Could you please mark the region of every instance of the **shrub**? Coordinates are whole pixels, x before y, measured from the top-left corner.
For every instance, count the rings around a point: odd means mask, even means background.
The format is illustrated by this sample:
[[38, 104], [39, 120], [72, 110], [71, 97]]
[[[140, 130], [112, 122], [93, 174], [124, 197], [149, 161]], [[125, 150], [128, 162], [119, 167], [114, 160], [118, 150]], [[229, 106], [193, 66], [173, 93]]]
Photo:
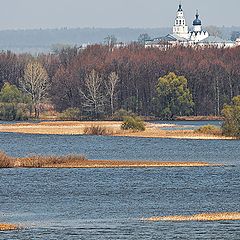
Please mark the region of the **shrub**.
[[238, 96], [233, 98], [233, 104], [231, 105], [225, 105], [222, 112], [224, 119], [223, 125], [222, 126], [222, 130], [224, 135], [229, 136], [240, 138], [240, 96]]
[[126, 130], [143, 131], [145, 131], [145, 124], [143, 120], [139, 117], [135, 117], [130, 116], [126, 117], [125, 117], [122, 126], [121, 124], [121, 129]]
[[69, 108], [67, 109], [60, 114], [59, 117], [61, 120], [65, 120], [72, 121], [70, 120], [74, 121], [81, 120], [81, 118], [80, 109], [76, 108]]
[[112, 133], [113, 132], [109, 130], [105, 127], [99, 126], [92, 126], [90, 127], [86, 127], [84, 130], [84, 134], [91, 135], [111, 135]]
[[0, 103], [0, 120], [12, 121], [14, 120], [18, 121], [23, 120], [27, 120], [28, 118], [26, 105], [24, 104], [5, 103], [4, 103]]
[[203, 126], [196, 130], [195, 132], [205, 134], [210, 134], [217, 135], [221, 134], [221, 130], [217, 127], [213, 125], [206, 125], [204, 126]]

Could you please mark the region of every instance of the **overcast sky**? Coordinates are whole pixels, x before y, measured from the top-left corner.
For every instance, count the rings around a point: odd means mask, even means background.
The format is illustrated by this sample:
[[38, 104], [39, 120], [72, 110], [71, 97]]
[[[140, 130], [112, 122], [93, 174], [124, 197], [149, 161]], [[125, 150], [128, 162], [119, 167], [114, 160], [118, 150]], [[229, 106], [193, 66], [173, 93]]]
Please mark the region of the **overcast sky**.
[[[172, 26], [179, 1], [177, 0], [0, 0], [1, 11], [0, 18], [0, 30], [7, 29], [51, 28], [72, 27], [142, 27], [146, 28], [159, 27], [168, 27]], [[240, 26], [239, 14], [240, 4], [240, 0], [197, 0], [182, 0], [183, 8], [189, 25], [191, 25], [196, 9], [199, 9], [200, 16], [204, 25], [231, 26]]]

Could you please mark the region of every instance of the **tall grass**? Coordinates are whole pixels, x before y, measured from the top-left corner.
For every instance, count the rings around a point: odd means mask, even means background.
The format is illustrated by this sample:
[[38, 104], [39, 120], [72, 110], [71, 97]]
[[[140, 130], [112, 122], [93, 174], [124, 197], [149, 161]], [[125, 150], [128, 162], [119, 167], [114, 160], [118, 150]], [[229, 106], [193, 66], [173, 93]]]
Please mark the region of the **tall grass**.
[[199, 133], [209, 135], [222, 135], [222, 133], [221, 129], [216, 126], [212, 125], [206, 125], [204, 126], [203, 126], [199, 128], [196, 131], [195, 129], [195, 133]]
[[14, 158], [7, 156], [4, 152], [0, 152], [0, 168], [9, 168], [14, 167]]
[[223, 221], [228, 220], [232, 221], [236, 220], [240, 220], [240, 212], [221, 212], [217, 213], [205, 213], [192, 215], [188, 216], [184, 215], [172, 216], [154, 217], [146, 219], [148, 221], [174, 221], [172, 222], [177, 221]]
[[87, 160], [84, 156], [80, 155], [59, 156], [31, 156], [24, 158], [15, 158], [7, 156], [4, 152], [0, 152], [0, 168], [11, 168], [15, 167], [32, 168], [37, 168], [50, 167], [59, 165], [63, 165], [66, 166], [76, 164], [83, 161], [87, 161]]
[[105, 127], [100, 126], [96, 126], [95, 125], [88, 127], [84, 128], [84, 134], [91, 135], [112, 135], [113, 133], [113, 132]]
[[73, 164], [73, 162], [77, 162], [86, 160], [87, 159], [83, 156], [76, 156], [70, 155], [68, 156], [63, 157], [53, 156], [31, 156], [26, 158], [18, 159], [18, 160], [20, 167], [33, 168], [49, 167], [52, 166], [57, 165], [61, 165], [63, 164], [67, 166], [69, 164]]
[[0, 231], [10, 231], [17, 230], [20, 228], [16, 225], [3, 223], [0, 223]]

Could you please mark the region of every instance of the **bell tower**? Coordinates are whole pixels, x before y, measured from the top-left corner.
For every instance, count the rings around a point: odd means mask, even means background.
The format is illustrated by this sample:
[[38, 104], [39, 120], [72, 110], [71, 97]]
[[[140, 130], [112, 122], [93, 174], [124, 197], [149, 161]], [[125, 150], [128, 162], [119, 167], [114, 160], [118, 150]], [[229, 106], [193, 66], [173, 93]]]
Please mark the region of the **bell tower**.
[[182, 5], [180, 2], [179, 7], [176, 15], [175, 22], [173, 28], [173, 34], [175, 34], [179, 36], [184, 38], [189, 39], [189, 29], [187, 25], [186, 21], [182, 7]]

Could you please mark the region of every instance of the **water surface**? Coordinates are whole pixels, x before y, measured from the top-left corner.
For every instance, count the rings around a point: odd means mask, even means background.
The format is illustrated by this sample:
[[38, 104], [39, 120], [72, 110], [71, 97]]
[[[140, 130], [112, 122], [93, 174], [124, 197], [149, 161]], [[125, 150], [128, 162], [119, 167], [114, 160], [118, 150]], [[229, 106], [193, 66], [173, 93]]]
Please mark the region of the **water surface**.
[[205, 212], [240, 211], [240, 196], [239, 192], [240, 180], [240, 141], [157, 139], [112, 137], [46, 135], [35, 135], [8, 133], [0, 133], [0, 149], [13, 156], [24, 156], [34, 154], [55, 155], [78, 154], [84, 154], [90, 159], [148, 160], [167, 161], [203, 161], [217, 163], [225, 163], [226, 167], [182, 168], [106, 169], [0, 169], [0, 222], [20, 223], [27, 228], [17, 231], [0, 233], [0, 239], [85, 239], [89, 240], [102, 239], [127, 239], [131, 240], [140, 239], [240, 239], [240, 221], [204, 222], [184, 222], [180, 223], [166, 222], [145, 222], [140, 219], [154, 216], [177, 215], [188, 215]]

